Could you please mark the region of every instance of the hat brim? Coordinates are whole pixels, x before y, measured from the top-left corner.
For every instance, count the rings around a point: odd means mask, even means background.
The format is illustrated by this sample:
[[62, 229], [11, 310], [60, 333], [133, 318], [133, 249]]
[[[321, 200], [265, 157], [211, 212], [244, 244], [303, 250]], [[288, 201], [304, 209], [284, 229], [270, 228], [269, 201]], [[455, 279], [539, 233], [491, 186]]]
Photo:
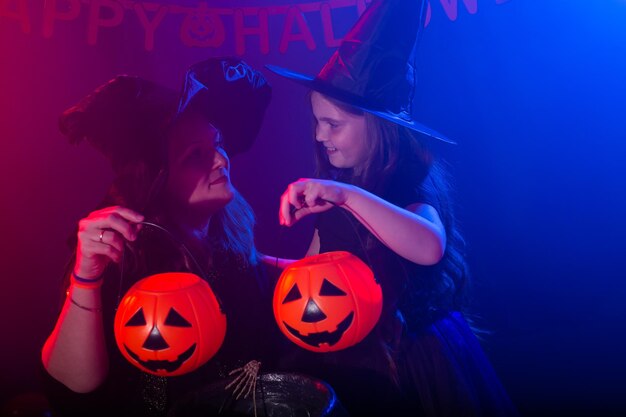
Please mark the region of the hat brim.
[[375, 109], [360, 97], [352, 94], [350, 92], [339, 89], [317, 78], [304, 74], [295, 72], [291, 70], [273, 65], [265, 65], [266, 68], [278, 75], [291, 80], [299, 84], [354, 107], [422, 134], [435, 139], [451, 144], [457, 144], [439, 132], [411, 119], [407, 119], [391, 112], [387, 111], [383, 111]]

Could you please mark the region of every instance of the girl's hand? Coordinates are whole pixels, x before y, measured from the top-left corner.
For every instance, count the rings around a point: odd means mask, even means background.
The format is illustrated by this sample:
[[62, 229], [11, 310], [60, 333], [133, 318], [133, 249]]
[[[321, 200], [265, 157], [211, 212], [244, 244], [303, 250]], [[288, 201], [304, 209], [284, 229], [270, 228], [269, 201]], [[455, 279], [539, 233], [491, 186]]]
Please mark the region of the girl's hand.
[[299, 179], [298, 181], [291, 183], [281, 197], [279, 212], [279, 221], [281, 225], [291, 226], [304, 217], [310, 214], [322, 212], [328, 210], [334, 205], [341, 206], [346, 203], [350, 189], [349, 185], [329, 180], [311, 179]]
[[124, 207], [114, 206], [92, 212], [85, 218], [79, 221], [77, 255], [74, 273], [80, 277], [87, 279], [97, 279], [103, 272], [110, 261], [120, 263], [125, 241], [134, 241], [141, 227], [138, 223], [145, 219], [142, 215]]

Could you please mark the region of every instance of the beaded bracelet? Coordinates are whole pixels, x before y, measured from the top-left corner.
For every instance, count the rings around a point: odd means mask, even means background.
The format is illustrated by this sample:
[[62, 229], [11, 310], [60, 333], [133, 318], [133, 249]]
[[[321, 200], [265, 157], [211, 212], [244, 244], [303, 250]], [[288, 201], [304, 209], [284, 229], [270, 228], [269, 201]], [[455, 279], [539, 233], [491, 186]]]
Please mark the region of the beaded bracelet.
[[101, 275], [99, 278], [93, 279], [89, 279], [83, 278], [79, 276], [72, 272], [71, 277], [71, 284], [79, 288], [88, 289], [96, 289], [101, 287], [103, 283], [103, 279]]

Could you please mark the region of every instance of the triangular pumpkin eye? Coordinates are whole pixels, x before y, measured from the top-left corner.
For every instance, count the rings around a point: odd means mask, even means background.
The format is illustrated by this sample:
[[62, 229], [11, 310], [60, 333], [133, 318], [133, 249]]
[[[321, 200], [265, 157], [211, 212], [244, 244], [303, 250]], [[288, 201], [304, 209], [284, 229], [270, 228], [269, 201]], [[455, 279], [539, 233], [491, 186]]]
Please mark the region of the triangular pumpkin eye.
[[191, 327], [191, 324], [185, 319], [173, 308], [172, 307], [168, 313], [168, 314], [164, 323], [165, 325], [177, 327]]
[[142, 326], [146, 325], [146, 322], [142, 308], [140, 308], [127, 322], [125, 326], [129, 327], [138, 326]]
[[321, 296], [343, 296], [347, 295], [344, 291], [339, 288], [326, 279], [324, 279], [319, 294]]
[[284, 299], [282, 303], [283, 304], [301, 299], [303, 297], [302, 296], [296, 283], [294, 285]]

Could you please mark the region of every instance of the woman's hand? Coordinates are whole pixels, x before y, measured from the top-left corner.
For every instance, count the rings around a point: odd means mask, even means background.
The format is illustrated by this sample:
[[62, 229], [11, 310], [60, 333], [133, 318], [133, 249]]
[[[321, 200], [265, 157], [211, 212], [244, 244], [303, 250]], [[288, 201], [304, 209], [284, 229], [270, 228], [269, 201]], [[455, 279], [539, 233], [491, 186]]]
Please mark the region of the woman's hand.
[[77, 256], [74, 273], [80, 277], [87, 279], [97, 279], [103, 272], [110, 261], [117, 263], [121, 262], [125, 241], [133, 241], [137, 238], [137, 234], [141, 227], [138, 223], [145, 219], [142, 215], [124, 207], [114, 206], [92, 212], [85, 218], [79, 221]]
[[279, 212], [279, 221], [281, 225], [291, 226], [304, 217], [310, 214], [322, 212], [330, 209], [333, 205], [338, 206], [344, 205], [347, 201], [351, 186], [346, 184], [328, 180], [312, 179], [299, 179], [298, 181], [291, 183], [281, 197]]

